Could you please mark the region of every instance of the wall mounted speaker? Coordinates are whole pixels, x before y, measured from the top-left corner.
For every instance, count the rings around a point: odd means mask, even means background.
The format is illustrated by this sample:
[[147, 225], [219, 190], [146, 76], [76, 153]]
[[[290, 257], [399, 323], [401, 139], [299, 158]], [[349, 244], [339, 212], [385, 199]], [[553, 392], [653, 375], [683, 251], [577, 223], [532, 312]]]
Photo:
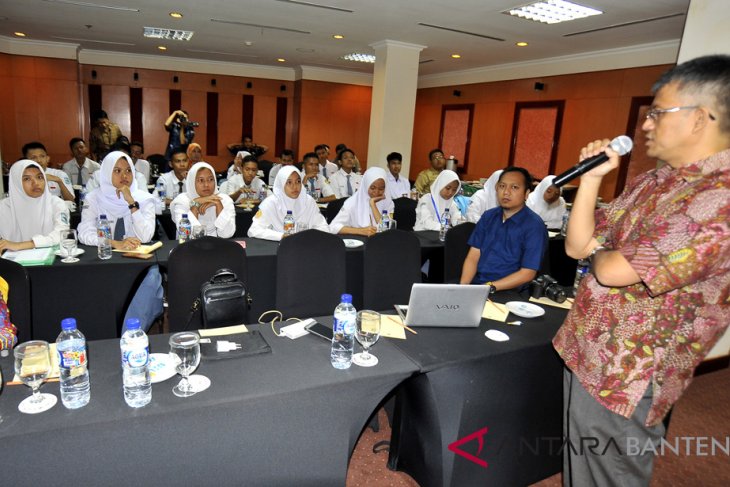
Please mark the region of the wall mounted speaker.
[[133, 77], [134, 81], [138, 81], [139, 79], [139, 75], [136, 71], [134, 74], [133, 72]]
[[251, 89], [253, 85], [252, 82], [248, 81], [246, 84], [246, 88]]
[[460, 90], [454, 90], [453, 92], [453, 96], [458, 97], [460, 97], [462, 93]]
[[537, 91], [543, 91], [545, 88], [545, 84], [541, 82], [535, 82], [534, 85], [534, 90]]
[[173, 75], [173, 83], [177, 83], [179, 82], [179, 78], [176, 74], [174, 77]]
[[282, 92], [286, 92], [286, 85], [282, 85], [284, 84], [280, 85], [280, 91]]
[[215, 79], [211, 79], [211, 86], [216, 86], [217, 82], [217, 80]]
[[92, 79], [96, 79], [97, 77], [97, 71], [92, 69], [91, 74]]

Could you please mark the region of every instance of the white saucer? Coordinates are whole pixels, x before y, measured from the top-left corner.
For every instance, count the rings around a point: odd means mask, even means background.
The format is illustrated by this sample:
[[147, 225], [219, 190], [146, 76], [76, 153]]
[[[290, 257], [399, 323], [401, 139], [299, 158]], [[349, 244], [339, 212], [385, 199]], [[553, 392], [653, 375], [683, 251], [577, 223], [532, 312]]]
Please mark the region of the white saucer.
[[354, 239], [343, 239], [344, 243], [347, 248], [356, 248], [364, 245], [364, 242]]
[[210, 379], [204, 375], [197, 374], [187, 377], [192, 387], [194, 392], [196, 393], [204, 391], [210, 387], [211, 383]]
[[[67, 253], [66, 253], [65, 249], [59, 249], [54, 252], [56, 256], [64, 258], [67, 257]], [[73, 257], [75, 257], [85, 253], [85, 250], [80, 248], [76, 248], [73, 253]]]
[[527, 302], [511, 301], [506, 303], [506, 306], [510, 312], [518, 316], [525, 318], [533, 318], [541, 316], [545, 314], [545, 310], [539, 306]]
[[501, 331], [494, 329], [490, 329], [485, 332], [485, 336], [491, 340], [498, 342], [503, 342], [509, 340], [509, 336], [505, 333]]
[[162, 382], [176, 375], [174, 363], [169, 354], [163, 353], [152, 353], [149, 357], [149, 369], [151, 381], [153, 383], [157, 383]]

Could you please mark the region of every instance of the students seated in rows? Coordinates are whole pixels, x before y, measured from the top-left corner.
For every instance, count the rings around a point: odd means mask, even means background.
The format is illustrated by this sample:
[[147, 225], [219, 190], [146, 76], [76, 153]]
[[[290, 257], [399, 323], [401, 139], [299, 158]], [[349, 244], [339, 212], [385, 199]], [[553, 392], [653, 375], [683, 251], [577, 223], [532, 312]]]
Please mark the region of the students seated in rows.
[[242, 171], [242, 166], [244, 157], [252, 156], [252, 154], [246, 151], [240, 151], [234, 156], [234, 160], [229, 164], [227, 171], [226, 179], [232, 179], [236, 174], [240, 174]]
[[283, 221], [288, 211], [291, 211], [296, 225], [301, 229], [303, 224], [309, 229], [315, 229], [329, 233], [329, 228], [326, 222], [314, 200], [303, 190], [301, 182], [301, 175], [295, 166], [285, 166], [278, 173], [274, 183], [273, 196], [266, 199], [261, 203], [248, 231], [248, 237], [277, 241], [281, 240], [284, 236]]
[[329, 182], [331, 187], [335, 194], [336, 198], [346, 198], [353, 195], [359, 187], [363, 176], [354, 172], [355, 162], [355, 154], [353, 150], [346, 148], [339, 152], [337, 157], [341, 164], [341, 168], [331, 175]]
[[474, 223], [478, 222], [484, 212], [488, 210], [499, 206], [497, 199], [497, 194], [496, 187], [503, 170], [500, 169], [494, 172], [485, 182], [482, 189], [479, 190], [472, 195], [470, 204], [467, 210], [466, 220]]
[[278, 172], [284, 167], [294, 165], [294, 152], [290, 149], [283, 149], [279, 158], [280, 162], [273, 165], [269, 173], [269, 180], [268, 182], [269, 186], [273, 186]]
[[143, 158], [144, 154], [144, 147], [142, 143], [138, 141], [132, 141], [130, 144], [130, 152], [129, 154], [132, 159], [135, 169], [145, 177], [145, 184], [149, 184], [150, 180], [150, 162]]
[[20, 250], [53, 246], [59, 243], [60, 239], [59, 231], [69, 229], [69, 210], [65, 203], [59, 198], [50, 194], [47, 190], [46, 176], [40, 164], [29, 160], [19, 160], [11, 166], [9, 176], [9, 196], [0, 202], [0, 254], [6, 250]]
[[187, 191], [177, 196], [170, 205], [171, 216], [177, 227], [183, 214], [187, 214], [192, 227], [199, 225], [203, 227], [207, 236], [217, 236], [223, 238], [230, 238], [235, 232], [235, 211], [233, 202], [228, 195], [219, 193], [216, 181], [215, 171], [212, 166], [204, 162], [199, 162], [192, 166], [188, 172], [186, 179]]
[[190, 165], [187, 153], [181, 149], [176, 149], [172, 154], [169, 164], [172, 170], [161, 175], [157, 181], [157, 186], [153, 193], [156, 198], [160, 198], [158, 192], [161, 184], [165, 192], [165, 202], [167, 206], [180, 194], [185, 193], [187, 189], [186, 179]]
[[464, 284], [488, 284], [495, 290], [519, 288], [532, 280], [539, 269], [547, 246], [547, 233], [541, 218], [525, 205], [532, 183], [532, 178], [526, 169], [518, 167], [507, 167], [501, 174], [496, 187], [497, 199], [500, 206], [486, 211], [479, 220], [468, 242], [470, 249], [464, 262], [460, 282]]
[[387, 179], [387, 187], [390, 198], [395, 199], [403, 197], [409, 197], [411, 189], [409, 179], [400, 176], [402, 165], [402, 155], [397, 152], [392, 152], [386, 157], [388, 169]]
[[108, 154], [102, 162], [99, 177], [100, 187], [87, 194], [85, 207], [82, 212], [81, 221], [78, 226], [78, 238], [81, 243], [87, 245], [98, 245], [97, 224], [100, 215], [105, 214], [112, 230], [112, 249], [131, 250], [152, 239], [155, 231], [155, 214], [154, 199], [148, 192], [138, 189], [134, 166], [130, 157], [121, 151], [115, 151]]
[[416, 222], [414, 226], [414, 231], [427, 230], [440, 230], [443, 216], [445, 209], [449, 209], [452, 226], [462, 222], [464, 219], [454, 199], [461, 186], [458, 176], [454, 171], [448, 170], [444, 170], [438, 176], [431, 186], [429, 193], [422, 196], [419, 200], [416, 209]]
[[258, 163], [254, 156], [249, 155], [244, 157], [241, 165], [241, 173], [237, 173], [220, 185], [220, 192], [227, 195], [232, 199], [234, 203], [238, 203], [247, 200], [258, 203], [262, 191], [266, 193], [267, 189], [265, 183], [257, 177], [258, 169]]
[[330, 232], [336, 234], [350, 234], [366, 236], [371, 236], [377, 232], [377, 228], [383, 211], [393, 213], [394, 205], [392, 200], [386, 193], [386, 172], [383, 168], [372, 167], [365, 172], [361, 185], [354, 195], [345, 201], [340, 211], [330, 224]]
[[88, 158], [89, 150], [86, 144], [82, 138], [76, 137], [70, 140], [69, 145], [73, 158], [63, 164], [63, 170], [74, 184], [81, 186], [86, 185], [93, 173], [99, 170], [100, 164]]
[[330, 185], [322, 174], [320, 174], [320, 163], [316, 153], [311, 152], [304, 155], [303, 162], [303, 166], [302, 170], [304, 175], [302, 183], [306, 192], [307, 192], [319, 203], [326, 203], [334, 200], [337, 198]]
[[555, 175], [550, 175], [543, 179], [528, 198], [527, 202], [527, 206], [541, 217], [547, 228], [558, 229], [562, 228], [562, 222], [563, 216], [567, 211], [565, 200], [561, 196], [561, 190], [558, 186], [552, 185]]
[[431, 186], [437, 177], [444, 169], [446, 165], [446, 161], [442, 149], [432, 149], [429, 154], [430, 167], [421, 171], [418, 175], [415, 182], [415, 186], [418, 192], [422, 194], [427, 194], [430, 190]]
[[46, 177], [48, 191], [53, 195], [67, 201], [74, 201], [75, 197], [71, 181], [67, 174], [61, 170], [49, 167], [50, 158], [45, 147], [42, 143], [36, 141], [25, 144], [22, 149], [23, 158], [36, 162], [42, 167]]

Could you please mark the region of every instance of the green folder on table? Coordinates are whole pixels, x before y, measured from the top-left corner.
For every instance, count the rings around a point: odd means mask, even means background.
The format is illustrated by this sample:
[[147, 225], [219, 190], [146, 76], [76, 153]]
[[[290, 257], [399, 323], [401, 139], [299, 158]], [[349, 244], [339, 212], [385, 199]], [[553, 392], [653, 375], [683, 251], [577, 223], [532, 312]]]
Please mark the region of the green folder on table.
[[52, 264], [55, 258], [54, 247], [46, 247], [44, 248], [39, 248], [16, 251], [6, 251], [1, 257], [14, 261], [24, 266], [35, 266], [48, 265]]

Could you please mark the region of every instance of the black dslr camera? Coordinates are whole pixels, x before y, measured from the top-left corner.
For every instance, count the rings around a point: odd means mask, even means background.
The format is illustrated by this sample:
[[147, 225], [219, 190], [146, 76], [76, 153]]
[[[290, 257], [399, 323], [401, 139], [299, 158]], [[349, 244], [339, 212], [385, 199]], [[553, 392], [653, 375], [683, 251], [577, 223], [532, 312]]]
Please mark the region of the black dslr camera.
[[564, 288], [552, 277], [546, 274], [538, 277], [530, 282], [530, 295], [534, 298], [538, 299], [544, 296], [558, 303], [562, 303], [565, 302], [568, 296]]

